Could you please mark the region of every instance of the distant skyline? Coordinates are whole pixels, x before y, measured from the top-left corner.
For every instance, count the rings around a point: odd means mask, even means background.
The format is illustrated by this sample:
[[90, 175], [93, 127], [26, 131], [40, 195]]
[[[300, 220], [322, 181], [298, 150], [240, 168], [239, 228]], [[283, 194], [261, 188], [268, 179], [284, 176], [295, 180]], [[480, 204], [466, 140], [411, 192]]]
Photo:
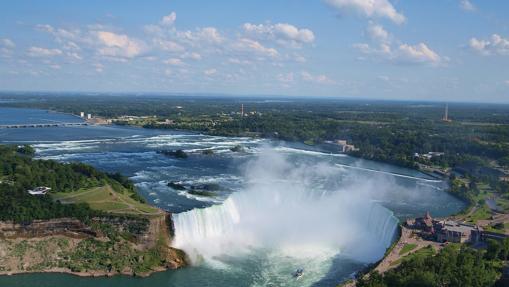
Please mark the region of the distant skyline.
[[243, 1], [226, 0], [210, 1], [180, 0], [157, 0], [151, 1], [117, 0], [108, 1], [90, 0], [65, 1], [61, 0], [29, 1], [21, 0], [0, 2], [0, 91], [41, 91], [182, 93], [335, 97], [361, 99], [427, 100], [438, 101], [509, 102], [509, 1], [451, 0], [391, 0], [332, 0], [310, 1], [299, 0]]

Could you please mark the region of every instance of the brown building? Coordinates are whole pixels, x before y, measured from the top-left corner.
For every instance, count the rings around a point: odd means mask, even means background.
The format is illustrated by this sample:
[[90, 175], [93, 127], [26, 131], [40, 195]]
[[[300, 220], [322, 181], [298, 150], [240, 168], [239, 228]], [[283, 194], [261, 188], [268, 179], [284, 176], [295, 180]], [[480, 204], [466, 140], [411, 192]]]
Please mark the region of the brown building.
[[427, 211], [424, 217], [422, 217], [416, 218], [414, 224], [413, 228], [414, 228], [433, 234], [434, 232], [434, 228], [433, 219], [428, 210], [428, 213]]
[[437, 228], [436, 237], [437, 241], [442, 242], [446, 242], [463, 243], [470, 242], [474, 243], [481, 240], [482, 228], [479, 228], [478, 226], [455, 222], [456, 221], [448, 221], [444, 220], [436, 224], [436, 230]]

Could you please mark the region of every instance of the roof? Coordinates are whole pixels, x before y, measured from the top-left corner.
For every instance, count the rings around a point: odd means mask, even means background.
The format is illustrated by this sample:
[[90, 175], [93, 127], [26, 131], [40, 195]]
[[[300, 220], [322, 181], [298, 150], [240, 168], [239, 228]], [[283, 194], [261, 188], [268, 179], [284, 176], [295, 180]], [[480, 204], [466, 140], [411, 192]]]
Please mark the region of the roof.
[[28, 193], [32, 195], [43, 195], [50, 191], [52, 189], [48, 187], [37, 187], [32, 190], [28, 190]]

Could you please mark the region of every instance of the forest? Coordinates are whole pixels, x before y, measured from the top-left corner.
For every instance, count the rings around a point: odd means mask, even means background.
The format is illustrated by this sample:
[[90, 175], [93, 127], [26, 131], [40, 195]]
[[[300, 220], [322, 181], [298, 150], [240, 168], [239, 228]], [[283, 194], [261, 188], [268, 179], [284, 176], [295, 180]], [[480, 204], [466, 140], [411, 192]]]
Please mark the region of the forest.
[[65, 217], [72, 217], [82, 220], [86, 220], [92, 217], [105, 214], [91, 209], [85, 204], [63, 204], [53, 200], [49, 194], [38, 196], [30, 195], [27, 190], [39, 186], [51, 187], [53, 192], [65, 192], [109, 184], [114, 188], [126, 188], [132, 192], [132, 198], [143, 201], [142, 197], [135, 192], [134, 185], [125, 177], [118, 174], [109, 174], [101, 172], [90, 166], [80, 163], [60, 163], [50, 160], [34, 160], [32, 156], [34, 151], [30, 146], [14, 146], [0, 145], [0, 220], [11, 220], [22, 223], [27, 223], [37, 219], [47, 219]]
[[468, 286], [473, 287], [494, 286], [499, 278], [501, 273], [501, 268], [503, 260], [507, 260], [509, 253], [509, 240], [507, 239], [502, 243], [495, 241], [490, 241], [487, 251], [483, 250], [477, 250], [464, 245], [450, 245], [444, 248], [437, 254], [433, 256], [416, 256], [409, 260], [404, 262], [399, 266], [386, 272], [383, 276], [375, 272], [371, 272], [368, 276], [358, 279], [357, 287], [459, 287]]

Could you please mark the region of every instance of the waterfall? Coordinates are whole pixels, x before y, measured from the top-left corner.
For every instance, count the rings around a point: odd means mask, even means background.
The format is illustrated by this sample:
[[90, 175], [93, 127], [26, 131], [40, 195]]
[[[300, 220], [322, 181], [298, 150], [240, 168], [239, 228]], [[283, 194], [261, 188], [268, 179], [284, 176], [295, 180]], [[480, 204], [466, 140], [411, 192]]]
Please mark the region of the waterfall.
[[[242, 193], [238, 193], [231, 196], [221, 204], [206, 208], [196, 209], [174, 215], [175, 233], [174, 247], [185, 250], [191, 257], [211, 257], [223, 254], [227, 254], [239, 246], [262, 247], [293, 242], [298, 238], [320, 244], [326, 241], [337, 241], [338, 250], [346, 246], [356, 248], [363, 247], [367, 250], [355, 250], [355, 257], [369, 258], [365, 261], [377, 260], [393, 242], [399, 221], [390, 210], [375, 202], [357, 202], [357, 207], [346, 204], [327, 205], [305, 201], [313, 212], [323, 212], [322, 216], [315, 216], [308, 221], [296, 215], [299, 210], [285, 207], [280, 200], [276, 207], [271, 202], [268, 209], [260, 208], [260, 202]], [[343, 211], [346, 206], [350, 209], [346, 215]], [[286, 216], [282, 215], [281, 210], [290, 213]], [[308, 233], [315, 236], [298, 235]], [[331, 208], [335, 210], [325, 210], [320, 208]], [[304, 217], [309, 217], [309, 213], [305, 213]], [[329, 222], [316, 222], [325, 220]], [[290, 221], [295, 217], [295, 222]]]
[[371, 192], [380, 191], [383, 183], [372, 184], [364, 178], [344, 185], [338, 189], [331, 189], [324, 186], [324, 182], [337, 181], [338, 169], [332, 165], [307, 163], [296, 165], [284, 157], [269, 150], [250, 163], [245, 172], [246, 185], [243, 191], [235, 192], [221, 204], [202, 209], [194, 209], [174, 216], [175, 233], [174, 246], [185, 251], [192, 260], [213, 259], [226, 255], [230, 256], [259, 249], [280, 250], [293, 250], [301, 254], [303, 249], [308, 250], [309, 258], [325, 249], [331, 257], [341, 252], [364, 262], [372, 262], [379, 259], [392, 242], [398, 221], [390, 211], [372, 200]]
[[174, 245], [180, 249], [190, 243], [198, 243], [202, 241], [213, 239], [235, 231], [235, 225], [240, 223], [240, 216], [235, 203], [233, 199], [230, 197], [221, 204], [212, 206], [207, 208], [199, 208], [174, 215], [175, 235]]
[[393, 212], [379, 204], [373, 202], [370, 207], [370, 210], [368, 214], [367, 224], [367, 228], [375, 237], [379, 239], [384, 246], [386, 248], [390, 247], [395, 238], [397, 229], [399, 224], [399, 220], [394, 216]]

